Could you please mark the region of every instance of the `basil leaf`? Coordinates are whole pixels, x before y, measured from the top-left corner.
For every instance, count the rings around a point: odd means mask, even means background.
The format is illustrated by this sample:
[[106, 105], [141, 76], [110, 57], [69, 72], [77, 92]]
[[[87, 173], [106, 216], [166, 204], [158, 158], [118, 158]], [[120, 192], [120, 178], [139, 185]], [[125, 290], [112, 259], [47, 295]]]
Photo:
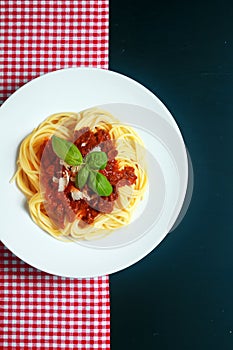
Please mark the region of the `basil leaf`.
[[104, 152], [99, 151], [96, 151], [92, 152], [87, 155], [85, 160], [88, 165], [91, 169], [96, 170], [101, 169], [101, 170], [105, 168], [108, 160], [107, 154]]
[[75, 186], [81, 189], [82, 188], [83, 188], [86, 183], [88, 179], [89, 174], [89, 170], [87, 166], [85, 166], [81, 168], [78, 172], [75, 179]]
[[88, 186], [96, 193], [97, 193], [96, 184], [96, 172], [92, 171], [90, 171], [88, 181]]
[[76, 166], [82, 164], [83, 160], [82, 155], [78, 148], [72, 143], [66, 140], [60, 138], [54, 135], [52, 137], [52, 144], [53, 150], [57, 156], [63, 160], [68, 164], [74, 166]]
[[91, 171], [89, 175], [88, 182], [89, 187], [96, 193], [100, 196], [109, 196], [112, 192], [113, 191], [112, 186], [106, 177], [102, 174], [98, 172], [92, 171]]

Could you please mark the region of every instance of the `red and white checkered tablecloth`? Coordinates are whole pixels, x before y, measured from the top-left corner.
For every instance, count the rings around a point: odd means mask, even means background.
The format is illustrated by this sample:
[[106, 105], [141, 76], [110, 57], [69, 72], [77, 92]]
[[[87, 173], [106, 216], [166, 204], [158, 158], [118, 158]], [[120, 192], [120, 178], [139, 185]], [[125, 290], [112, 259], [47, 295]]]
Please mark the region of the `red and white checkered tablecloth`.
[[47, 72], [62, 68], [76, 66], [88, 66], [108, 69], [108, 0], [1, 0], [0, 18], [1, 32], [1, 72], [3, 72], [1, 84], [1, 100], [3, 100], [17, 88], [33, 78]]
[[[88, 279], [78, 279], [64, 278], [47, 274], [28, 265], [16, 257], [5, 247], [0, 242], [0, 349], [110, 349], [110, 316], [109, 283], [108, 276]], [[0, 16], [1, 14], [0, 27], [1, 34], [0, 43], [0, 97], [1, 103], [14, 91], [28, 81], [35, 77], [50, 71], [62, 68], [76, 66], [89, 66], [108, 69], [108, 17], [109, 5], [107, 0], [95, 0], [91, 1], [73, 0], [1, 0]]]

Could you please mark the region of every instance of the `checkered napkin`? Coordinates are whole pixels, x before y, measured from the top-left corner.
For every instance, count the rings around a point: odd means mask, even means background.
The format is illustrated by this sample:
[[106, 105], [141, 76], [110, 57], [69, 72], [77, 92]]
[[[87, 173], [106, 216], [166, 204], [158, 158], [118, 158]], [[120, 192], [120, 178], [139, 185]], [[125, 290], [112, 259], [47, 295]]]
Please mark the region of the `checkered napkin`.
[[[75, 279], [53, 276], [42, 272], [26, 264], [16, 257], [5, 247], [0, 242], [0, 349], [110, 349], [110, 321], [109, 282], [107, 276], [87, 279]], [[0, 43], [1, 47], [0, 56], [0, 99], [2, 103], [11, 93], [31, 79], [50, 71], [67, 67], [88, 66], [108, 69], [108, 1], [100, 0], [90, 1], [60, 0], [0, 0], [0, 11], [1, 17], [0, 26], [1, 36]]]

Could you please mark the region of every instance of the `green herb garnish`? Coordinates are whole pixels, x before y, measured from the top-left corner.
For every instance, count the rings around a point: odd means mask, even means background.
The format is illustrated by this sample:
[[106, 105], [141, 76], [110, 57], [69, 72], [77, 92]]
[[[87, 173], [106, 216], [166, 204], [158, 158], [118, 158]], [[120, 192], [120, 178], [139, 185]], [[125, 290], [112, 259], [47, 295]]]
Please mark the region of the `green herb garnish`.
[[96, 193], [101, 196], [109, 196], [112, 192], [112, 186], [105, 176], [101, 173], [94, 171], [90, 171], [88, 179], [88, 186]]
[[89, 168], [95, 170], [103, 169], [106, 167], [108, 159], [106, 153], [104, 152], [99, 151], [95, 151], [88, 154], [85, 159], [86, 164], [88, 164]]
[[72, 143], [66, 140], [60, 138], [54, 135], [52, 138], [52, 144], [53, 150], [57, 156], [63, 160], [69, 165], [74, 166], [83, 165], [76, 175], [75, 182], [75, 187], [82, 189], [86, 183], [96, 193], [101, 196], [109, 196], [113, 191], [111, 183], [108, 180], [102, 173], [98, 172], [98, 170], [102, 170], [106, 167], [108, 159], [107, 154], [101, 151], [95, 151], [90, 153], [85, 157], [84, 161], [81, 153], [77, 147]]
[[83, 166], [78, 172], [76, 176], [75, 182], [75, 186], [81, 189], [83, 188], [86, 183], [88, 179], [89, 174], [89, 170], [87, 166]]
[[52, 144], [53, 150], [57, 156], [63, 160], [68, 164], [73, 166], [77, 166], [82, 164], [83, 160], [82, 154], [81, 153], [77, 147], [72, 143], [66, 140], [60, 138], [54, 135], [53, 134], [52, 140]]

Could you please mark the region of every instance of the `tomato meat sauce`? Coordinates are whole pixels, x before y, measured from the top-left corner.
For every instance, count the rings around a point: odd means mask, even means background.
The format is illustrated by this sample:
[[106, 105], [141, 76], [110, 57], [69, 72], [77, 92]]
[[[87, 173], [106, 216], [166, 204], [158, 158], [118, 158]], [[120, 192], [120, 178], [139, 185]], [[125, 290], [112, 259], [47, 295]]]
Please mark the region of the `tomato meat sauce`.
[[88, 126], [74, 132], [74, 137], [72, 141], [80, 151], [83, 157], [85, 156], [96, 147], [107, 154], [108, 160], [105, 169], [98, 171], [105, 176], [111, 184], [113, 189], [112, 193], [108, 196], [104, 197], [100, 197], [89, 188], [87, 184], [83, 187], [81, 191], [84, 196], [78, 199], [74, 199], [73, 193], [80, 191], [75, 186], [75, 177], [78, 170], [71, 166], [67, 166], [53, 151], [51, 139], [45, 139], [38, 151], [41, 163], [40, 170], [40, 183], [44, 198], [44, 207], [47, 214], [57, 227], [59, 229], [64, 229], [66, 221], [73, 222], [76, 218], [80, 219], [79, 224], [80, 228], [84, 227], [88, 224], [92, 224], [97, 216], [102, 213], [111, 213], [114, 206], [114, 202], [118, 197], [118, 190], [120, 186], [131, 185], [135, 183], [137, 178], [133, 167], [127, 166], [120, 170], [118, 162], [116, 158], [118, 152], [115, 145], [115, 141], [110, 138], [109, 132], [103, 129], [97, 129], [92, 132]]

